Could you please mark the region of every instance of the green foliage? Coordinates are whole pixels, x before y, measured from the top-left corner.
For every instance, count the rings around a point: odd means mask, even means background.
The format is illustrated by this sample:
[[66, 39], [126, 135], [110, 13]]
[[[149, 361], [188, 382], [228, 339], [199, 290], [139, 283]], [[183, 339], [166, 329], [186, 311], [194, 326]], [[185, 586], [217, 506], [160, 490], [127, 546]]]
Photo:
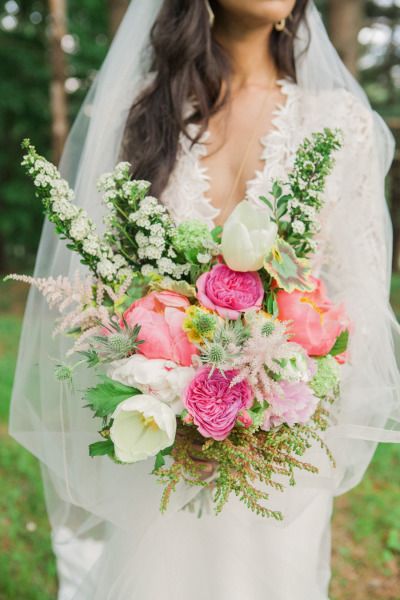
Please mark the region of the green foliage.
[[[49, 156], [51, 149], [51, 117], [49, 109], [50, 67], [47, 30], [48, 24], [48, 4], [42, 0], [25, 0], [19, 3], [19, 11], [16, 16], [18, 27], [9, 31], [2, 31], [0, 37], [0, 77], [2, 84], [2, 92], [0, 98], [0, 127], [2, 134], [2, 149], [0, 153], [0, 212], [2, 216], [0, 223], [0, 271], [5, 272], [22, 263], [25, 268], [32, 266], [41, 230], [42, 216], [41, 206], [32, 201], [31, 183], [24, 178], [20, 166], [20, 140], [27, 136], [34, 135], [35, 143], [45, 155]], [[80, 104], [107, 51], [109, 41], [107, 35], [107, 12], [98, 0], [69, 0], [68, 30], [74, 37], [76, 47], [72, 54], [67, 55], [67, 77], [76, 77], [81, 85], [76, 93], [69, 95], [71, 123], [77, 112]]]
[[332, 400], [337, 399], [339, 392], [339, 383], [340, 379], [339, 370], [339, 366], [335, 359], [330, 355], [316, 359], [317, 371], [310, 384], [310, 385], [317, 397], [322, 398], [328, 398]]
[[107, 440], [96, 442], [89, 445], [89, 455], [92, 457], [103, 456], [107, 455], [113, 457], [114, 455], [114, 445], [111, 439], [107, 439]]
[[332, 348], [329, 353], [332, 356], [337, 356], [341, 354], [346, 351], [348, 345], [349, 337], [349, 332], [350, 331], [346, 330], [342, 332], [341, 332], [339, 336], [337, 338]]
[[278, 237], [274, 246], [264, 260], [264, 267], [270, 276], [275, 279], [279, 287], [290, 293], [295, 290], [308, 291], [312, 291], [313, 285], [310, 280], [311, 271], [310, 264], [305, 260], [297, 257], [293, 248], [288, 242]]
[[159, 469], [165, 465], [165, 456], [171, 455], [174, 446], [170, 446], [159, 451], [155, 458], [155, 463], [153, 471], [154, 474]]
[[[286, 487], [282, 480], [288, 485], [295, 485], [295, 474], [298, 470], [318, 474], [318, 469], [301, 458], [314, 443], [324, 449], [334, 465], [334, 460], [318, 432], [326, 428], [327, 422], [325, 410], [321, 408], [316, 411], [312, 425], [291, 427], [284, 425], [267, 432], [239, 426], [235, 427], [227, 438], [221, 441], [210, 439], [204, 441], [193, 425], [178, 424], [178, 430], [172, 453], [173, 463], [165, 468], [162, 457], [158, 457], [154, 472], [164, 486], [161, 503], [162, 513], [167, 509], [171, 495], [181, 480], [192, 486], [206, 487], [208, 483], [204, 480], [204, 468], [208, 462], [216, 465], [216, 477], [212, 484], [213, 497], [215, 513], [219, 515], [231, 494], [235, 494], [250, 510], [260, 516], [283, 521], [284, 515], [279, 511], [272, 510], [268, 507], [269, 489], [284, 491]], [[259, 421], [263, 418], [265, 409], [263, 405], [255, 405], [253, 418]]]
[[[341, 140], [342, 134], [340, 130], [333, 130], [326, 128], [322, 131], [314, 132], [310, 137], [305, 139], [296, 152], [293, 170], [289, 175], [289, 180], [285, 185], [275, 181], [272, 190], [273, 201], [268, 202], [266, 198], [262, 198], [273, 210], [273, 221], [277, 224], [279, 236], [289, 244], [298, 258], [307, 258], [315, 249], [314, 237], [318, 228], [318, 221], [317, 216], [323, 205], [322, 194], [325, 188], [327, 178], [335, 165], [334, 153], [340, 149], [342, 144]], [[291, 256], [287, 267], [283, 264], [285, 270], [289, 269], [292, 275], [295, 271], [296, 262]]]
[[103, 382], [85, 391], [84, 397], [93, 412], [95, 417], [106, 417], [114, 412], [117, 406], [123, 401], [142, 392], [134, 388], [126, 386], [120, 383], [104, 377]]

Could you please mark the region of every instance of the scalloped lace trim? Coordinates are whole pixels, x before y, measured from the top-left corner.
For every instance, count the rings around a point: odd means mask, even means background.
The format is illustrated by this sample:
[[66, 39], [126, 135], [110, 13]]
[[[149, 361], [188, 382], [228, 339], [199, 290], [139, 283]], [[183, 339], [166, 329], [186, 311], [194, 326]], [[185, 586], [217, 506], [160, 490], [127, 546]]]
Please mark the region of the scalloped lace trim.
[[[163, 202], [167, 205], [175, 221], [179, 223], [188, 219], [202, 219], [210, 229], [214, 227], [214, 221], [221, 211], [212, 204], [212, 199], [208, 196], [210, 189], [210, 180], [207, 167], [202, 164], [201, 160], [208, 152], [205, 142], [209, 139], [210, 134], [207, 130], [195, 145], [182, 133], [180, 137], [177, 163], [162, 197]], [[259, 202], [258, 197], [266, 193], [269, 189], [272, 179], [283, 176], [287, 173], [291, 134], [293, 131], [294, 119], [291, 115], [293, 106], [298, 96], [298, 86], [284, 78], [278, 82], [287, 100], [274, 109], [270, 132], [260, 138], [260, 142], [263, 147], [261, 158], [264, 162], [264, 168], [256, 171], [254, 178], [247, 182], [245, 198], [251, 201]], [[189, 128], [189, 135], [195, 135], [198, 130], [198, 125], [191, 124]]]

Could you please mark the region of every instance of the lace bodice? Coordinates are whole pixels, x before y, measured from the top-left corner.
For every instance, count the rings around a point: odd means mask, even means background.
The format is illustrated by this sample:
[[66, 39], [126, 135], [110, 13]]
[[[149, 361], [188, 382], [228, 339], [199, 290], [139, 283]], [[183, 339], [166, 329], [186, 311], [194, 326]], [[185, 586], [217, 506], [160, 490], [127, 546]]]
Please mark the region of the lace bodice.
[[[368, 246], [372, 244], [374, 252], [365, 252], [365, 260], [371, 260], [371, 265], [382, 277], [386, 258], [382, 253], [384, 245], [382, 239], [383, 232], [379, 225], [380, 216], [376, 214], [376, 203], [367, 201], [372, 192], [369, 174], [371, 164], [373, 118], [370, 111], [363, 106], [361, 102], [346, 90], [327, 91], [317, 96], [303, 90], [296, 84], [285, 79], [279, 82], [286, 100], [275, 110], [269, 133], [260, 139], [260, 149], [263, 166], [247, 184], [246, 199], [257, 204], [259, 196], [268, 194], [271, 190], [273, 180], [277, 178], [285, 179], [293, 164], [296, 150], [305, 137], [326, 127], [342, 129], [343, 135], [343, 147], [337, 154], [335, 167], [327, 182], [324, 208], [320, 215], [321, 230], [318, 235], [319, 249], [314, 259], [314, 270], [318, 272], [323, 264], [327, 264], [338, 273], [343, 266], [343, 257], [336, 252], [334, 230], [354, 203], [354, 198], [361, 202], [359, 207], [360, 215], [356, 236], [360, 244], [365, 240]], [[208, 194], [210, 186], [207, 170], [201, 163], [201, 158], [207, 154], [207, 139], [210, 133], [206, 132], [194, 146], [185, 135], [181, 133], [177, 163], [162, 197], [176, 223], [189, 219], [202, 219], [211, 229], [219, 210], [213, 206]], [[191, 125], [191, 134], [196, 133], [196, 125]], [[345, 194], [342, 189], [345, 180], [347, 190]], [[352, 198], [348, 198], [350, 189]]]

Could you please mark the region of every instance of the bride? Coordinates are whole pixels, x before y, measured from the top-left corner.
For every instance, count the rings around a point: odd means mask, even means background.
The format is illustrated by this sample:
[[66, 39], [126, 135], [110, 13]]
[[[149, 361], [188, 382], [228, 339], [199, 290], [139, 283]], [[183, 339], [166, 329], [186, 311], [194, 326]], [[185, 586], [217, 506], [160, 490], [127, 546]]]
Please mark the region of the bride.
[[[310, 450], [319, 475], [300, 474], [296, 486], [270, 498], [286, 514], [282, 526], [256, 516], [233, 498], [218, 518], [208, 511], [200, 519], [188, 509], [201, 503], [195, 489], [180, 487], [166, 515], [159, 515], [160, 488], [151, 473], [151, 461], [122, 468], [106, 458], [90, 459], [86, 451], [97, 426], [83, 408], [79, 391], [88, 384], [79, 380], [74, 391], [58, 385], [53, 376], [51, 357], [61, 356], [68, 342], [50, 337], [54, 319], [36, 291], [31, 290], [24, 325], [11, 411], [10, 433], [41, 460], [60, 582], [59, 600], [327, 600], [330, 575], [330, 525], [333, 497], [350, 489], [360, 481], [379, 441], [399, 442], [399, 373], [395, 355], [400, 333], [389, 304], [391, 261], [391, 228], [384, 197], [384, 179], [393, 155], [393, 141], [386, 127], [370, 107], [362, 91], [344, 67], [330, 43], [313, 0], [133, 0], [117, 37], [71, 132], [60, 168], [76, 192], [76, 200], [100, 225], [103, 213], [94, 184], [99, 174], [112, 169], [119, 157], [133, 162], [133, 177], [151, 180], [153, 194], [161, 198], [176, 221], [200, 218], [211, 228], [222, 224], [243, 197], [253, 202], [269, 191], [272, 180], [288, 176], [296, 149], [306, 136], [325, 127], [342, 129], [343, 145], [326, 189], [313, 273], [324, 278], [333, 302], [344, 302], [353, 324], [349, 363], [343, 367], [342, 391], [335, 422], [325, 435], [338, 464], [334, 470], [316, 447]], [[81, 265], [45, 225], [36, 266], [36, 276], [74, 273]]]

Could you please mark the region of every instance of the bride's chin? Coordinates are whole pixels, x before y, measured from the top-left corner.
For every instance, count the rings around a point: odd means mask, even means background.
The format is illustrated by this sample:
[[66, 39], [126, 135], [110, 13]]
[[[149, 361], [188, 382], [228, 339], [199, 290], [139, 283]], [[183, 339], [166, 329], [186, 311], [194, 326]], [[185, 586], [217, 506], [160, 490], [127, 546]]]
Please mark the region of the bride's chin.
[[296, 3], [296, 0], [246, 0], [245, 2], [242, 0], [217, 0], [216, 4], [218, 4], [222, 9], [228, 13], [235, 14], [242, 17], [255, 19], [261, 21], [265, 24], [272, 24], [285, 18], [291, 13]]

